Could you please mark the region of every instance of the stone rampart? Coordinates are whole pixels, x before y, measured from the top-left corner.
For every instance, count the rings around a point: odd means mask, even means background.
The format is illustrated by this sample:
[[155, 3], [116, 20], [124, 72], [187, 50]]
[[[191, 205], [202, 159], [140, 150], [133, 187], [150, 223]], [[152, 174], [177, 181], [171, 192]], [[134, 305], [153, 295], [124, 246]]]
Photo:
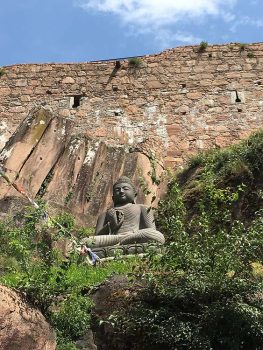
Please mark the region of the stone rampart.
[[201, 52], [198, 46], [181, 47], [165, 51], [159, 54], [141, 57], [139, 66], [129, 64], [128, 60], [66, 64], [44, 64], [16, 65], [3, 67], [5, 74], [0, 77], [0, 150], [20, 123], [34, 107], [49, 105], [56, 115], [72, 120], [74, 124], [74, 132], [83, 134], [111, 145], [136, 145], [145, 142], [145, 148], [161, 152], [167, 166], [175, 167], [183, 163], [189, 156], [203, 149], [228, 145], [244, 137], [262, 125], [263, 97], [263, 43], [246, 45], [234, 44], [209, 46]]

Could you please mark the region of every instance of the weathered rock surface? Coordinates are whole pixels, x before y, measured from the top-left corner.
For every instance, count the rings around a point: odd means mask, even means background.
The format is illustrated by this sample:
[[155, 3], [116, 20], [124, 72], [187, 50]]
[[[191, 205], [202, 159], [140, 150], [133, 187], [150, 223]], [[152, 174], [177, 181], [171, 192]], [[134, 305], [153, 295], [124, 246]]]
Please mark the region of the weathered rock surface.
[[[5, 165], [5, 172], [8, 177], [10, 181], [14, 181], [17, 175], [41, 138], [49, 124], [52, 118], [52, 114], [48, 110], [42, 109], [38, 109], [32, 111], [25, 120], [21, 123], [7, 143], [3, 149], [0, 154], [0, 159], [1, 165]], [[0, 178], [0, 193], [6, 195], [10, 188], [4, 180], [5, 179]]]
[[[153, 157], [151, 148], [147, 150], [151, 144], [145, 142], [133, 148], [127, 146], [112, 146], [81, 134], [76, 135], [72, 130], [73, 124], [71, 120], [54, 115], [49, 108], [41, 107], [33, 110], [17, 129], [13, 136], [0, 153], [0, 163], [10, 181], [14, 182], [32, 198], [42, 198], [61, 210], [66, 209], [76, 215], [81, 224], [93, 226], [100, 212], [104, 211], [111, 205], [112, 185], [123, 174], [133, 179], [138, 190], [138, 201], [147, 205], [154, 204], [158, 189], [157, 184], [152, 180], [160, 175], [163, 169], [159, 162]], [[17, 197], [21, 195], [0, 176], [0, 199]]]
[[3, 286], [0, 286], [0, 350], [56, 350], [56, 338], [54, 332], [46, 321], [43, 315], [37, 310], [28, 305], [17, 293]]

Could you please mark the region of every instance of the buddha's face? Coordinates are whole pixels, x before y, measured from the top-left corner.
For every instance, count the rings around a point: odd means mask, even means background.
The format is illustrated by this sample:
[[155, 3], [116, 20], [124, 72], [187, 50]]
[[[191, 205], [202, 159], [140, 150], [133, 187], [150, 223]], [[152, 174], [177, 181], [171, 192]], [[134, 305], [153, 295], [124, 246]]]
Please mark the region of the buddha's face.
[[130, 203], [134, 203], [134, 202], [136, 195], [133, 188], [130, 184], [126, 183], [119, 183], [113, 186], [113, 194], [112, 198], [114, 203], [114, 205], [122, 205]]

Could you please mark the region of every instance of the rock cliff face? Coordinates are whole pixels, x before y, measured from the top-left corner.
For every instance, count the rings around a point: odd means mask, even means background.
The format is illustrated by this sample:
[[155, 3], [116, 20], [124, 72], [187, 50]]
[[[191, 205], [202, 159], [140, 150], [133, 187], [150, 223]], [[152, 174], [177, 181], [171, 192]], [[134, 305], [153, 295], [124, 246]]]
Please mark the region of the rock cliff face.
[[19, 295], [4, 286], [0, 286], [0, 346], [1, 350], [56, 350], [56, 343], [55, 334], [50, 327], [41, 313], [24, 302]]
[[[62, 208], [66, 208], [78, 216], [80, 220], [85, 224], [93, 225], [98, 214], [109, 206], [111, 202], [111, 191], [114, 181], [123, 174], [132, 178], [139, 189], [138, 200], [148, 204], [152, 204], [157, 190], [157, 186], [152, 179], [163, 170], [156, 159], [151, 156], [151, 150], [146, 155], [143, 144], [135, 149], [123, 146], [110, 146], [103, 142], [99, 142], [82, 134], [76, 135], [73, 130], [73, 123], [69, 119], [56, 116], [47, 108], [38, 108], [33, 110], [17, 129], [1, 152], [0, 157], [4, 170], [10, 181], [14, 182], [26, 192], [31, 198], [40, 197], [54, 205]], [[0, 198], [19, 196], [18, 192], [6, 182], [4, 178], [0, 178]]]

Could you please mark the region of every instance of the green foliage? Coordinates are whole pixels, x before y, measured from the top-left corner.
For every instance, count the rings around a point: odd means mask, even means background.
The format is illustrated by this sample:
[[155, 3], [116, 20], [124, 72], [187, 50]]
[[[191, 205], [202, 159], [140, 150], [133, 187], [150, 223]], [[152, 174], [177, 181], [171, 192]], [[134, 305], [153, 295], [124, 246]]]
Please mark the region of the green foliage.
[[240, 51], [244, 51], [247, 45], [244, 43], [239, 43], [238, 46], [239, 44], [239, 49]]
[[261, 194], [262, 193], [263, 183], [260, 178], [260, 174], [263, 170], [263, 162], [262, 158], [263, 146], [263, 131], [258, 131], [246, 140], [226, 149], [209, 151], [199, 154], [190, 161], [187, 169], [182, 172], [179, 177], [179, 181], [183, 189], [183, 196], [188, 210], [191, 211], [191, 207], [196, 207], [195, 197], [203, 196], [207, 187], [207, 183], [213, 183], [217, 190], [221, 188], [229, 192], [240, 192], [237, 201], [233, 201], [231, 208], [231, 212], [232, 218], [242, 219], [246, 225], [254, 219], [256, 213], [262, 206], [263, 202]]
[[250, 51], [247, 53], [247, 57], [250, 58], [254, 58], [255, 56], [254, 52]]
[[166, 238], [170, 241], [177, 237], [184, 229], [184, 225], [186, 214], [186, 209], [180, 194], [180, 189], [177, 182], [174, 181], [168, 184], [167, 194], [165, 199], [160, 201], [159, 203], [156, 220], [157, 225], [161, 232], [166, 233]]
[[208, 46], [208, 42], [204, 41], [201, 41], [199, 45], [199, 51], [202, 52], [206, 50]]
[[[263, 231], [263, 211], [259, 210], [252, 221], [245, 224], [233, 216], [233, 209], [249, 189], [251, 178], [255, 181], [257, 174], [262, 173], [262, 155], [263, 136], [261, 131], [239, 145], [222, 151], [209, 152], [198, 156], [179, 178], [182, 184], [191, 188], [189, 175], [195, 173], [193, 185], [194, 193], [191, 198], [191, 208], [185, 205], [185, 186], [182, 190], [175, 177], [169, 184], [166, 197], [159, 204], [157, 220], [158, 227], [166, 236], [167, 244], [162, 254], [150, 252], [142, 263], [138, 272], [142, 278], [148, 281], [148, 287], [143, 298], [138, 302], [129, 306], [115, 315], [114, 327], [116, 332], [130, 339], [140, 339], [138, 346], [131, 349], [182, 349], [259, 350], [263, 341], [263, 313], [262, 309], [263, 267], [262, 235]], [[246, 185], [239, 181], [231, 181], [233, 177], [247, 181]]]
[[58, 226], [57, 227], [63, 235], [67, 235], [67, 233], [72, 231], [75, 227], [75, 218], [70, 214], [65, 212], [56, 216], [52, 221], [54, 226]]
[[50, 183], [52, 179], [54, 174], [52, 169], [52, 171], [50, 171], [42, 183], [40, 188], [37, 194], [40, 197], [44, 197], [42, 196], [46, 193], [48, 186]]
[[57, 340], [57, 345], [56, 350], [78, 350], [74, 344], [74, 342], [70, 341], [67, 340], [61, 337], [58, 337]]
[[2, 68], [0, 68], [0, 77], [4, 75], [5, 74], [5, 70]]
[[[141, 267], [141, 276], [149, 281], [148, 297], [144, 298], [144, 302], [130, 308], [120, 315], [116, 327], [118, 331], [126, 336], [142, 337], [140, 344], [140, 349], [228, 349], [260, 349], [263, 339], [263, 324], [262, 301], [263, 274], [253, 272], [253, 261], [257, 261], [262, 268], [262, 244], [263, 214], [259, 212], [257, 218], [249, 228], [245, 228], [241, 222], [231, 221], [228, 206], [240, 194], [216, 189], [209, 184], [206, 189], [207, 193], [201, 198], [198, 206], [200, 210], [194, 221], [189, 223], [185, 218], [186, 213], [178, 185], [175, 181], [169, 186], [169, 196], [160, 205], [158, 223], [170, 241], [163, 254], [157, 255], [151, 252]], [[220, 209], [222, 203], [227, 205]], [[220, 214], [220, 224], [217, 222]]]
[[140, 58], [136, 57], [133, 57], [128, 59], [128, 64], [130, 67], [139, 68], [142, 64], [142, 60]]
[[91, 229], [75, 228], [75, 219], [68, 213], [61, 214], [52, 219], [47, 220], [45, 214], [47, 210], [45, 204], [40, 202], [38, 209], [30, 207], [17, 217], [18, 225], [12, 219], [0, 223], [0, 242], [1, 246], [0, 257], [1, 266], [0, 273], [0, 283], [25, 293], [28, 300], [41, 310], [58, 334], [58, 350], [76, 350], [73, 341], [78, 337], [83, 335], [90, 323], [90, 312], [92, 305], [89, 295], [93, 288], [100, 284], [109, 276], [114, 273], [125, 274], [132, 270], [134, 260], [121, 261], [115, 260], [104, 264], [95, 268], [84, 263], [77, 253], [73, 251], [68, 259], [52, 247], [54, 242], [62, 237], [71, 237], [70, 232], [77, 232], [79, 236], [91, 231]]
[[81, 227], [76, 229], [75, 229], [74, 233], [78, 239], [80, 239], [94, 235], [95, 235], [95, 228], [93, 227]]
[[82, 296], [78, 294], [73, 294], [58, 304], [58, 310], [53, 312], [51, 315], [51, 322], [57, 329], [61, 330], [60, 333], [64, 338], [68, 338], [70, 336], [76, 338], [83, 335], [88, 328], [90, 321], [90, 314], [91, 308], [93, 304], [91, 300], [87, 297]]

